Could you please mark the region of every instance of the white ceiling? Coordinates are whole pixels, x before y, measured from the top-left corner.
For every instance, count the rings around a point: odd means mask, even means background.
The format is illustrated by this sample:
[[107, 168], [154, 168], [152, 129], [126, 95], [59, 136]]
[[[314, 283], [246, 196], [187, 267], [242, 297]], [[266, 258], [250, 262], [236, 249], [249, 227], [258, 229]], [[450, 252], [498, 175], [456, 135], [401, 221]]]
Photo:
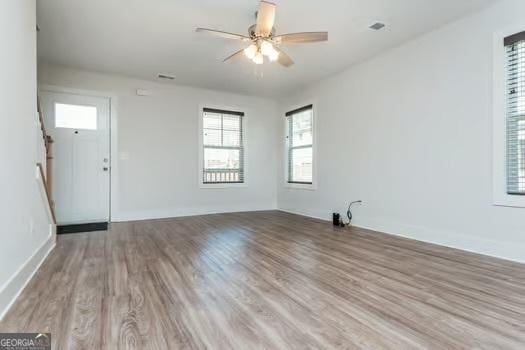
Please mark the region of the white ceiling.
[[[208, 27], [243, 34], [254, 21], [254, 13], [258, 5], [256, 0], [38, 0], [39, 58], [41, 62], [60, 64], [88, 70], [120, 74], [154, 81], [158, 73], [169, 73], [176, 76], [174, 83], [236, 92], [253, 95], [276, 97], [338, 72], [351, 65], [469, 13], [476, 11], [497, 0], [277, 0], [276, 28], [278, 33], [329, 30], [329, 42], [285, 47], [296, 63], [291, 69], [274, 64], [256, 66], [248, 61], [236, 64], [222, 63], [222, 59], [243, 47], [243, 43], [214, 38], [194, 32], [196, 27]], [[386, 29], [375, 33], [366, 28], [376, 20], [388, 24]]]

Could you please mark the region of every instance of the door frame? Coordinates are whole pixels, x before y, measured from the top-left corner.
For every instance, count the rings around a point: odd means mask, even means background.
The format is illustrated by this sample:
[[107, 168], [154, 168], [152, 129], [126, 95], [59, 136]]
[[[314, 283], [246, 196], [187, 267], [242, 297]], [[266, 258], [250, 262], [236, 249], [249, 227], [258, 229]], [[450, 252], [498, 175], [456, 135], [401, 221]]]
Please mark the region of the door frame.
[[105, 98], [109, 100], [109, 139], [110, 157], [109, 164], [110, 168], [109, 211], [109, 222], [112, 222], [113, 218], [118, 211], [118, 195], [117, 197], [118, 182], [118, 120], [117, 105], [118, 99], [115, 93], [104, 91], [89, 90], [46, 84], [39, 84], [38, 89], [39, 93], [43, 92], [71, 94], [76, 95]]

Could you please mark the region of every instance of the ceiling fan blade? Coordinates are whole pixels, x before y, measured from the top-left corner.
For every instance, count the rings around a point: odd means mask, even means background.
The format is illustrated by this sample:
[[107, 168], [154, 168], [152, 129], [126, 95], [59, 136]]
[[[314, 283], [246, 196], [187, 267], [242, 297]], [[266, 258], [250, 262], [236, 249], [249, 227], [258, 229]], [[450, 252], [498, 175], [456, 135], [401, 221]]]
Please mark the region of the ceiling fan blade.
[[257, 13], [257, 20], [256, 24], [255, 33], [259, 36], [268, 37], [271, 33], [274, 25], [275, 19], [276, 5], [270, 2], [262, 0], [260, 3], [258, 12]]
[[210, 35], [226, 39], [241, 40], [247, 42], [251, 41], [252, 40], [248, 37], [241, 35], [222, 31], [204, 28], [196, 28], [196, 32], [200, 32], [210, 34]]
[[276, 49], [279, 53], [278, 59], [277, 61], [282, 65], [285, 67], [289, 67], [293, 65], [294, 63], [294, 61], [283, 51], [279, 48], [275, 47], [275, 51]]
[[274, 41], [278, 44], [285, 44], [304, 43], [319, 42], [328, 40], [328, 32], [301, 32], [299, 33], [293, 33], [280, 35], [273, 38]]
[[236, 62], [245, 57], [244, 54], [244, 49], [242, 49], [238, 51], [224, 59], [223, 62], [227, 62], [228, 61], [232, 62]]

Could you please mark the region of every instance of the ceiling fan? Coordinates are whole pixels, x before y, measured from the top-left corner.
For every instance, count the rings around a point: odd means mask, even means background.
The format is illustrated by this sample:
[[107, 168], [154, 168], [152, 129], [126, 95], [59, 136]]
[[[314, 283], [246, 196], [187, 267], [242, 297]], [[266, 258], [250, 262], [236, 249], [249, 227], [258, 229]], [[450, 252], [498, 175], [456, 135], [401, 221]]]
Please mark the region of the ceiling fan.
[[239, 40], [250, 44], [249, 46], [227, 57], [224, 61], [236, 61], [244, 57], [251, 59], [256, 64], [263, 64], [266, 56], [268, 61], [272, 62], [276, 61], [285, 67], [289, 67], [294, 64], [293, 60], [279, 47], [282, 45], [307, 43], [324, 41], [328, 41], [328, 32], [305, 32], [276, 35], [274, 25], [275, 21], [276, 5], [270, 2], [262, 0], [256, 13], [256, 23], [248, 28], [248, 36], [210, 29], [204, 28], [197, 28], [196, 31], [210, 34], [221, 38]]

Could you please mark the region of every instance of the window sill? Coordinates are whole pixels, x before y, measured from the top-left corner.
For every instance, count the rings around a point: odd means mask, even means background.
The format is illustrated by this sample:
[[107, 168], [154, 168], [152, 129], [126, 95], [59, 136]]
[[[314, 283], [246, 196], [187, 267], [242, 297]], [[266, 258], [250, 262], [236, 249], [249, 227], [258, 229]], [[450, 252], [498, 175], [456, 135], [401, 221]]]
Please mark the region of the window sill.
[[248, 187], [246, 183], [222, 183], [210, 184], [200, 183], [199, 187], [202, 189], [218, 189], [237, 188], [244, 188]]
[[290, 183], [286, 182], [284, 187], [289, 189], [302, 190], [313, 191], [317, 190], [317, 188], [316, 184], [310, 184], [294, 183]]
[[525, 208], [525, 196], [523, 195], [516, 195], [502, 194], [495, 197], [493, 205], [495, 206], [506, 207], [521, 208]]

